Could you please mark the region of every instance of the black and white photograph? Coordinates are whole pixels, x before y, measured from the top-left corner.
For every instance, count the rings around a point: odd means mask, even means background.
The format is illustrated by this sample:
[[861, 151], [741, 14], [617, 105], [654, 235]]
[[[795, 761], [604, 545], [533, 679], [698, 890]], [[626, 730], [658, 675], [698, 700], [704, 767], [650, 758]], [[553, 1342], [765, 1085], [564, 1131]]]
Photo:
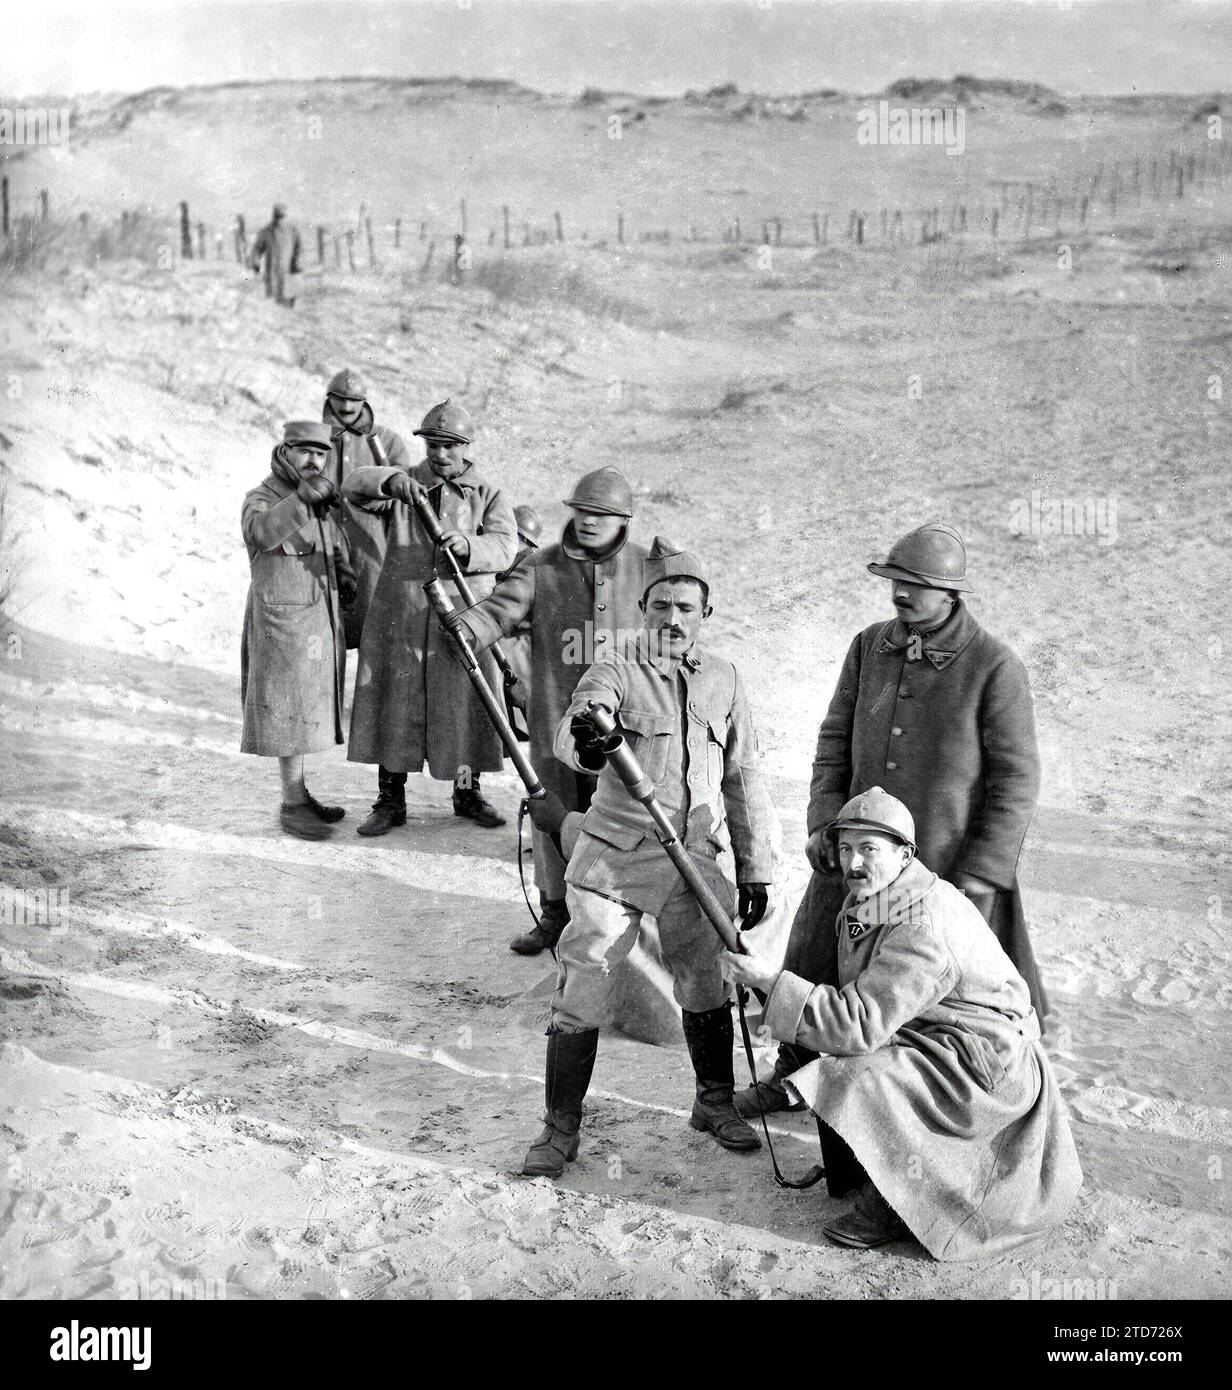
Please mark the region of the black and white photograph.
[[[1022, 1362], [1182, 1362], [1189, 1310], [1226, 1297], [1232, 1249], [1232, 633], [1232, 0], [55, 0], [5, 9], [0, 34], [0, 1299], [46, 1368], [73, 1361], [159, 1367], [155, 1304], [173, 1304], [191, 1355], [214, 1354], [242, 1304], [333, 1305], [432, 1302], [988, 1302], [992, 1328], [1037, 1304]], [[791, 1326], [766, 1320], [729, 1335], [746, 1355]]]

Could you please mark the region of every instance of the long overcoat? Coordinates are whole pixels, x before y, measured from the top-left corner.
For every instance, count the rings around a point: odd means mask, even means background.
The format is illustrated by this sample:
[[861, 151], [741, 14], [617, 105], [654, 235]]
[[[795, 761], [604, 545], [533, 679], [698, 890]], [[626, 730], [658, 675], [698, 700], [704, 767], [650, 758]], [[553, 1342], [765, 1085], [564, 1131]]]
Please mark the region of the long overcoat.
[[[479, 650], [529, 624], [531, 651], [531, 677], [527, 716], [531, 760], [545, 787], [559, 798], [566, 810], [587, 811], [597, 778], [564, 766], [553, 754], [554, 738], [581, 676], [598, 656], [634, 640], [643, 626], [638, 604], [641, 597], [646, 547], [625, 537], [619, 548], [598, 560], [591, 559], [576, 543], [569, 525], [558, 543], [530, 553], [464, 620]], [[556, 901], [565, 897], [564, 865], [546, 835], [534, 834], [535, 884]]]
[[295, 295], [295, 277], [301, 272], [302, 244], [298, 228], [284, 219], [269, 223], [259, 231], [250, 255], [252, 268], [262, 271], [266, 297], [276, 297], [279, 303], [293, 302]]
[[[989, 926], [1028, 985], [1041, 1018], [1046, 1009], [1024, 917], [1016, 867], [1038, 796], [1040, 772], [1029, 681], [1025, 666], [1009, 647], [981, 628], [961, 599], [941, 628], [920, 638], [894, 620], [869, 626], [853, 640], [817, 739], [807, 819], [809, 834], [831, 822], [848, 799], [878, 785], [905, 803], [915, 820], [919, 856], [946, 880], [967, 872], [997, 887]], [[798, 910], [788, 947], [787, 967], [817, 982], [834, 983], [833, 935], [828, 929], [845, 893], [840, 875], [813, 874]]]
[[[354, 571], [357, 589], [355, 599], [344, 611], [347, 648], [358, 648], [366, 615], [384, 559], [386, 546], [386, 522], [384, 516], [363, 510], [344, 496], [340, 511], [341, 523], [349, 544], [350, 563]], [[372, 444], [373, 436], [380, 441], [390, 465], [409, 469], [412, 463], [406, 445], [398, 433], [388, 427], [376, 425], [371, 407], [365, 402], [361, 415], [354, 424], [344, 424], [337, 416], [327, 398], [322, 417], [323, 422], [330, 426], [333, 436], [333, 452], [327, 475], [341, 492], [346, 478], [359, 468], [378, 466]]]
[[813, 984], [785, 970], [769, 992], [765, 1018], [772, 1035], [820, 1055], [787, 1079], [787, 1086], [848, 1145], [876, 1187], [929, 1252], [940, 1260], [987, 1258], [1011, 1251], [1065, 1220], [1083, 1179], [1069, 1124], [1026, 986], [971, 901], [915, 859], [888, 889], [859, 905], [849, 896], [829, 931], [836, 941], [838, 987]]
[[[403, 471], [426, 489], [443, 526], [468, 535], [471, 548], [465, 572], [477, 600], [491, 593], [495, 574], [510, 567], [517, 551], [517, 529], [511, 505], [501, 490], [486, 480], [472, 463], [460, 477], [443, 483], [424, 460], [411, 468], [360, 467], [343, 482], [343, 496], [361, 508], [386, 517], [387, 552], [367, 613], [359, 651], [348, 760], [378, 764], [394, 772], [419, 772], [425, 764], [434, 779], [453, 780], [461, 767], [475, 774], [502, 769], [502, 746], [460, 663], [446, 649], [447, 638], [421, 587], [437, 571], [456, 608], [465, 606], [445, 567], [410, 506], [387, 497], [382, 490], [386, 480]], [[492, 689], [500, 689], [500, 673], [489, 655], [480, 660]]]
[[251, 579], [245, 613], [241, 649], [242, 751], [265, 756], [289, 756], [318, 751], [343, 742], [342, 713], [345, 649], [336, 575], [336, 555], [345, 558], [346, 540], [333, 515], [317, 519], [289, 483], [273, 473], [245, 496], [240, 524], [250, 563]]

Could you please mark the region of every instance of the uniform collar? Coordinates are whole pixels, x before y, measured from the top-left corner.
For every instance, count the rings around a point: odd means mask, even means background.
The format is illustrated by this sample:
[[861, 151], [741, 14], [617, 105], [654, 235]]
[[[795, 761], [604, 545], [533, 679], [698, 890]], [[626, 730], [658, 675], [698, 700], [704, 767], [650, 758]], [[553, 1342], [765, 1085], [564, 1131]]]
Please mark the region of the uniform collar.
[[844, 902], [837, 929], [846, 932], [850, 940], [856, 940], [884, 925], [891, 925], [919, 919], [919, 905], [936, 883], [938, 877], [917, 859], [913, 859], [897, 878], [885, 889], [873, 897], [857, 903], [854, 893], [849, 893]]
[[[949, 617], [941, 626], [930, 633], [920, 636], [896, 618], [884, 626], [877, 655], [887, 655], [910, 648], [914, 642], [919, 644], [919, 650], [935, 669], [940, 670], [949, 665], [970, 643], [979, 631], [979, 627], [961, 599], [958, 599]], [[907, 660], [918, 659], [909, 650]]]
[[484, 485], [484, 481], [472, 461], [466, 460], [468, 467], [462, 474], [455, 478], [447, 480], [439, 478], [426, 460], [422, 460], [410, 470], [411, 476], [428, 491], [449, 486], [461, 494], [465, 494]]
[[330, 425], [335, 437], [343, 432], [365, 437], [375, 429], [374, 414], [369, 403], [365, 400], [360, 416], [354, 424], [346, 424], [340, 420], [327, 396], [322, 415], [322, 421]]
[[[647, 632], [644, 628], [639, 634], [637, 641], [638, 658], [641, 662], [650, 666], [665, 680], [671, 680], [674, 674], [669, 660], [659, 658], [651, 649]], [[684, 657], [677, 670], [686, 669], [691, 673], [702, 669], [704, 657], [696, 642], [693, 647]]]
[[561, 535], [560, 546], [563, 553], [569, 559], [596, 564], [607, 563], [614, 559], [625, 546], [629, 535], [629, 524], [625, 525], [618, 540], [608, 552], [597, 556], [583, 549], [575, 539], [571, 521], [565, 525]]

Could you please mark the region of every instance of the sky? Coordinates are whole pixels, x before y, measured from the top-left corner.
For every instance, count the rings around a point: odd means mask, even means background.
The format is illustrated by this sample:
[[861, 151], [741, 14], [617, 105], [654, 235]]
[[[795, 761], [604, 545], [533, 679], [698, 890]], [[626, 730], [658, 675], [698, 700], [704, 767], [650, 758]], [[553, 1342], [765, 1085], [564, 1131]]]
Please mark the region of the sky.
[[509, 78], [542, 91], [574, 93], [590, 86], [666, 96], [727, 81], [764, 93], [786, 93], [825, 87], [871, 93], [900, 75], [1012, 77], [1040, 81], [1067, 95], [1154, 91], [1203, 92], [1232, 88], [1232, 2], [1228, 0], [391, 0], [375, 4], [359, 0], [53, 0], [49, 3], [6, 6], [0, 55], [0, 91], [6, 99], [44, 93], [76, 94], [245, 80], [345, 76], [445, 76]]

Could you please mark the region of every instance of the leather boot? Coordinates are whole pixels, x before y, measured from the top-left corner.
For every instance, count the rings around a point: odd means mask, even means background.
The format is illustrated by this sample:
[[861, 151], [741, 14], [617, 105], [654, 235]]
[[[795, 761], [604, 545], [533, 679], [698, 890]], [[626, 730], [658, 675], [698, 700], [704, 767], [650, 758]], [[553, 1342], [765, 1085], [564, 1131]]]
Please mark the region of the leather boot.
[[[786, 1045], [780, 1045], [776, 1057], [773, 1071], [770, 1077], [758, 1083], [735, 1092], [733, 1099], [737, 1113], [747, 1119], [757, 1119], [762, 1112], [768, 1115], [780, 1111], [794, 1112], [804, 1108], [802, 1102], [792, 1100], [783, 1084], [784, 1078], [799, 1068], [804, 1063], [798, 1063]], [[758, 1103], [760, 1097], [760, 1111]]]
[[566, 899], [551, 900], [541, 891], [540, 896], [541, 910], [539, 923], [527, 932], [515, 938], [510, 944], [510, 949], [518, 954], [527, 955], [539, 954], [543, 949], [554, 950], [562, 932], [570, 919]]
[[494, 828], [506, 824], [506, 818], [502, 816], [490, 802], [483, 797], [477, 779], [467, 788], [454, 787], [452, 800], [454, 815], [472, 820], [478, 825], [484, 828]]
[[528, 1152], [521, 1171], [524, 1175], [560, 1178], [568, 1161], [576, 1159], [584, 1098], [589, 1085], [596, 1055], [599, 1029], [589, 1029], [579, 1032], [549, 1032], [545, 1073], [545, 1127]]
[[737, 1113], [733, 1104], [734, 1077], [733, 1070], [733, 1051], [734, 1031], [730, 1005], [724, 1004], [718, 1008], [699, 1013], [682, 1010], [683, 1027], [696, 1078], [696, 1097], [689, 1123], [694, 1129], [712, 1134], [720, 1145], [731, 1150], [743, 1152], [754, 1151], [761, 1147], [761, 1140]]
[[328, 824], [336, 823], [345, 817], [345, 808], [337, 806], [327, 806], [317, 801], [311, 794], [306, 792], [306, 804], [309, 810], [321, 821]]
[[305, 803], [293, 804], [283, 803], [280, 808], [280, 824], [283, 831], [298, 838], [309, 840], [320, 840], [332, 836], [332, 827], [319, 819]]
[[378, 801], [373, 804], [371, 813], [357, 828], [357, 834], [367, 837], [381, 836], [388, 833], [391, 829], [406, 824], [405, 786], [407, 774], [392, 772], [381, 766], [378, 773]]
[[910, 1231], [869, 1180], [859, 1190], [854, 1206], [848, 1213], [823, 1227], [823, 1234], [834, 1243], [851, 1249], [872, 1249], [892, 1242], [911, 1238]]

